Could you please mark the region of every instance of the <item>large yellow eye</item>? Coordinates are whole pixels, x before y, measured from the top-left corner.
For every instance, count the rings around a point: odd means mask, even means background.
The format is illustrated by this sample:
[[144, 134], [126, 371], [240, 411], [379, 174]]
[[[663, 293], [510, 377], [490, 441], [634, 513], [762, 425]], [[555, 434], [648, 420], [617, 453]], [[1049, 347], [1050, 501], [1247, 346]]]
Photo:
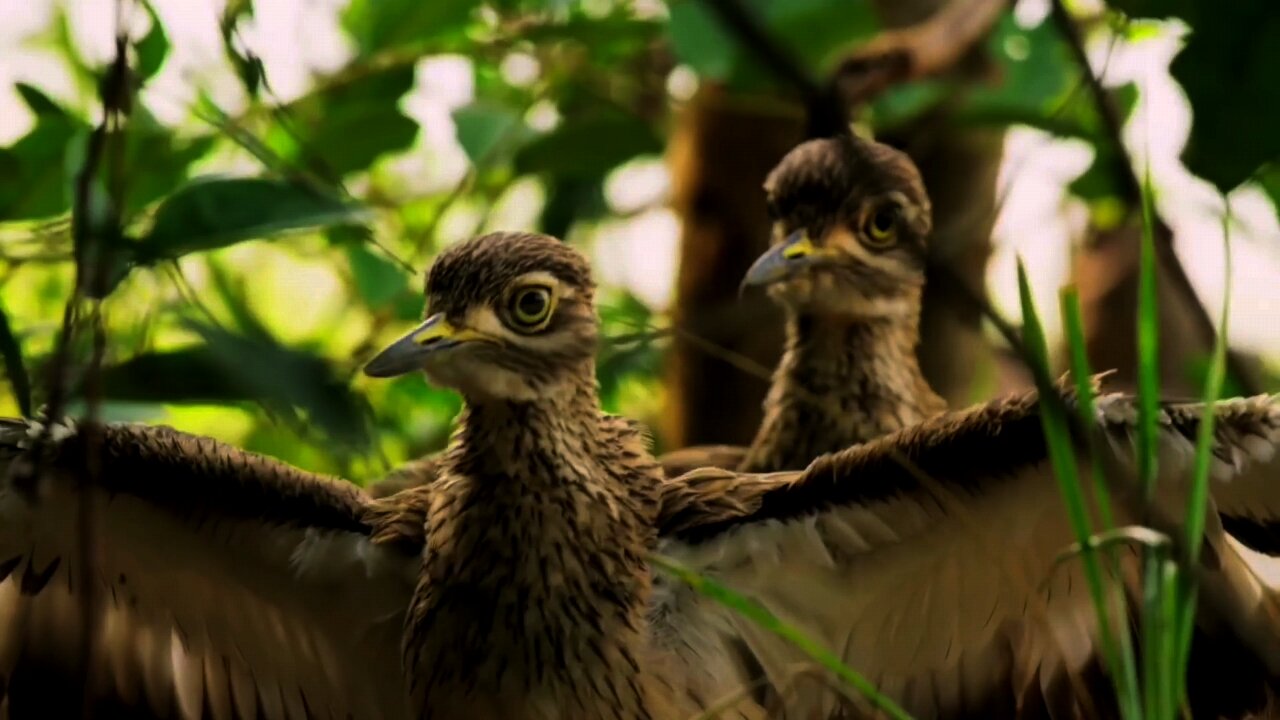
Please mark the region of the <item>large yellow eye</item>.
[[516, 291], [511, 297], [510, 304], [510, 314], [514, 321], [525, 329], [537, 329], [549, 319], [553, 306], [551, 290], [544, 286], [529, 286]]
[[875, 211], [865, 222], [864, 235], [868, 244], [877, 247], [886, 247], [892, 244], [896, 239], [898, 212], [894, 206], [885, 206]]

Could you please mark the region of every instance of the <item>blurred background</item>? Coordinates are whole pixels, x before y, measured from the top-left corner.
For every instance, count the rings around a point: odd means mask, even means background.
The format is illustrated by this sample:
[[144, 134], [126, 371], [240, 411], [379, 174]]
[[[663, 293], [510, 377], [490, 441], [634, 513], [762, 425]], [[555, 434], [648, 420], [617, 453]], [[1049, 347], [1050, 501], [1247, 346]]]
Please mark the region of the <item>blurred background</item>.
[[[762, 297], [736, 297], [741, 274], [769, 240], [761, 184], [767, 172], [835, 101], [864, 132], [907, 150], [921, 166], [936, 212], [921, 354], [928, 376], [955, 406], [1029, 384], [1029, 377], [982, 317], [982, 301], [1017, 323], [1016, 258], [1023, 258], [1051, 337], [1059, 342], [1058, 289], [1074, 282], [1084, 299], [1091, 360], [1131, 379], [1142, 198], [1149, 195], [1158, 266], [1163, 391], [1198, 396], [1224, 303], [1230, 297], [1228, 394], [1279, 391], [1280, 181], [1280, 15], [1267, 0], [1235, 0], [1210, 7], [1192, 0], [586, 0], [148, 0], [0, 0], [0, 342], [6, 378], [0, 412], [10, 416], [49, 403], [114, 419], [168, 424], [363, 482], [445, 443], [460, 401], [414, 377], [372, 382], [358, 374], [360, 363], [420, 318], [423, 271], [442, 247], [489, 230], [536, 230], [560, 236], [594, 259], [606, 337], [598, 371], [605, 408], [651, 424], [659, 448], [750, 439], [780, 340], [780, 316]], [[866, 82], [867, 57], [893, 60], [885, 82]]]

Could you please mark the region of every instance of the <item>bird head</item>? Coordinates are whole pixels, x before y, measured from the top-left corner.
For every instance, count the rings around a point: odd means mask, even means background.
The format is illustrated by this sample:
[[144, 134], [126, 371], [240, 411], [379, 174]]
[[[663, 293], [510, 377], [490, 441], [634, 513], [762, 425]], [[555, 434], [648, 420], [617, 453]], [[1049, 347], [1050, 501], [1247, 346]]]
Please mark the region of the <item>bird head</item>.
[[426, 277], [426, 320], [382, 351], [365, 366], [364, 372], [371, 377], [391, 377], [423, 369], [432, 383], [457, 390], [469, 398], [527, 401], [547, 396], [582, 372], [582, 367], [594, 358], [599, 330], [593, 307], [594, 285], [587, 260], [580, 254], [555, 238], [537, 234], [502, 232], [489, 234], [449, 247], [437, 257]]
[[789, 152], [767, 177], [765, 187], [773, 229], [773, 247], [753, 264], [743, 281], [744, 287], [764, 287], [775, 300], [797, 313], [862, 318], [889, 317], [918, 314], [925, 267], [926, 240], [931, 228], [931, 206], [919, 173], [911, 158], [892, 147], [850, 135], [805, 142]]

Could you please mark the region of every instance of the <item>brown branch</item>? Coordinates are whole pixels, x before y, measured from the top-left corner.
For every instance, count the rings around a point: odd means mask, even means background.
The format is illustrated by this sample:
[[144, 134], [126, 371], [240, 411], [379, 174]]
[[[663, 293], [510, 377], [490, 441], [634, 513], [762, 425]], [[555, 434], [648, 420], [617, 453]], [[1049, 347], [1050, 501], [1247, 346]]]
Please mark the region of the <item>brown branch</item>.
[[847, 108], [855, 108], [865, 104], [893, 86], [936, 75], [956, 65], [970, 49], [985, 38], [1008, 5], [1007, 0], [952, 0], [924, 21], [908, 27], [886, 30], [852, 51], [834, 70], [831, 80], [834, 90]]
[[[1084, 80], [1102, 121], [1107, 140], [1113, 151], [1113, 175], [1131, 212], [1142, 204], [1143, 183], [1134, 169], [1134, 164], [1123, 142], [1123, 120], [1113, 98], [1091, 69], [1080, 29], [1060, 0], [1051, 0], [1051, 17], [1070, 49], [1072, 56], [1080, 67]], [[1193, 320], [1212, 346], [1218, 335], [1216, 326], [1190, 282], [1174, 250], [1172, 231], [1153, 206], [1154, 227], [1152, 228], [1158, 262], [1163, 273], [1163, 279], [1169, 282], [1173, 291], [1184, 298]], [[1239, 382], [1246, 396], [1262, 392], [1264, 384], [1255, 369], [1237, 353], [1228, 349], [1226, 361], [1228, 374]]]
[[808, 136], [813, 137], [830, 135], [843, 129], [852, 110], [863, 105], [893, 86], [937, 74], [955, 65], [973, 46], [984, 38], [1008, 5], [1007, 0], [953, 0], [927, 20], [906, 28], [886, 30], [854, 50], [839, 63], [824, 86], [817, 83], [789, 49], [772, 36], [740, 0], [703, 0], [718, 16], [722, 24], [780, 80], [798, 91], [808, 107]]

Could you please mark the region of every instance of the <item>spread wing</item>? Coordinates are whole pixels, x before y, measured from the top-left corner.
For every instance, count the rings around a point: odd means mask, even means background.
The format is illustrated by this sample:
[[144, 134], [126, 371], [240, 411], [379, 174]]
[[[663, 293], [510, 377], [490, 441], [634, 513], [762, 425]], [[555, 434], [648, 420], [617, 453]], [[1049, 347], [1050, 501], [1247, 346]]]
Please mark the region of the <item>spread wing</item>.
[[[87, 452], [90, 433], [80, 431], [33, 458], [26, 423], [5, 420], [0, 427], [0, 697], [13, 717], [62, 717], [61, 704], [78, 702], [77, 682], [87, 670], [97, 707], [159, 717], [396, 718], [406, 714], [399, 662], [399, 631], [419, 562], [414, 554], [372, 544], [363, 495], [355, 486], [311, 475], [216, 442], [160, 427], [113, 425], [102, 428], [98, 450]], [[82, 505], [89, 509], [88, 545], [78, 524]], [[84, 472], [86, 459], [97, 466], [91, 475]], [[95, 631], [85, 642], [86, 620]], [[89, 649], [87, 668], [78, 664]]]
[[[1280, 431], [1280, 396], [1260, 396], [1249, 398], [1239, 398], [1219, 403], [1214, 430], [1216, 437], [1215, 451], [1219, 462], [1214, 465], [1219, 482], [1213, 486], [1213, 494], [1225, 528], [1232, 536], [1253, 550], [1272, 556], [1280, 555], [1280, 493], [1277, 489], [1277, 472], [1280, 462], [1272, 458], [1276, 452], [1276, 438]], [[1194, 436], [1203, 414], [1203, 405], [1195, 403], [1178, 403], [1164, 407], [1171, 424], [1188, 437]], [[1249, 462], [1250, 459], [1263, 459], [1267, 462]]]
[[725, 445], [705, 445], [688, 447], [665, 453], [657, 459], [667, 477], [677, 477], [692, 471], [704, 468], [715, 468], [730, 470], [738, 468], [750, 448], [741, 446]]
[[[917, 717], [996, 717], [1032, 714], [1096, 717], [1106, 706], [1108, 683], [1099, 666], [1099, 625], [1079, 562], [1054, 568], [1055, 558], [1075, 541], [1049, 463], [1034, 395], [943, 416], [880, 440], [816, 460], [805, 472], [753, 476], [710, 470], [693, 473], [668, 484], [662, 518], [663, 553], [758, 600], [779, 617], [822, 642]], [[1211, 689], [1212, 699], [1236, 705], [1259, 702], [1280, 662], [1274, 603], [1210, 518], [1201, 607], [1227, 608], [1228, 628], [1205, 621], [1196, 645], [1199, 664], [1211, 653], [1222, 653], [1230, 662], [1206, 662], [1209, 674], [1232, 685]], [[773, 690], [798, 717], [824, 717], [851, 700], [796, 682], [795, 669], [804, 667], [805, 657], [778, 638], [661, 577], [654, 621], [678, 654], [694, 658], [715, 657], [719, 647], [741, 643], [766, 672]], [[1192, 456], [1193, 428], [1167, 417], [1161, 429], [1160, 484], [1165, 507], [1180, 507]], [[1266, 442], [1234, 442], [1231, 432], [1219, 432], [1220, 454], [1237, 462], [1214, 473], [1232, 482], [1256, 470], [1262, 491], [1277, 432], [1257, 434]], [[1129, 398], [1110, 396], [1099, 400], [1099, 427], [1120, 468], [1131, 468], [1130, 433], [1135, 410]], [[1264, 638], [1267, 666], [1244, 664], [1239, 632], [1246, 638]], [[1121, 575], [1131, 588], [1135, 579], [1133, 557], [1127, 555]], [[1212, 708], [1229, 714], [1240, 707]]]

